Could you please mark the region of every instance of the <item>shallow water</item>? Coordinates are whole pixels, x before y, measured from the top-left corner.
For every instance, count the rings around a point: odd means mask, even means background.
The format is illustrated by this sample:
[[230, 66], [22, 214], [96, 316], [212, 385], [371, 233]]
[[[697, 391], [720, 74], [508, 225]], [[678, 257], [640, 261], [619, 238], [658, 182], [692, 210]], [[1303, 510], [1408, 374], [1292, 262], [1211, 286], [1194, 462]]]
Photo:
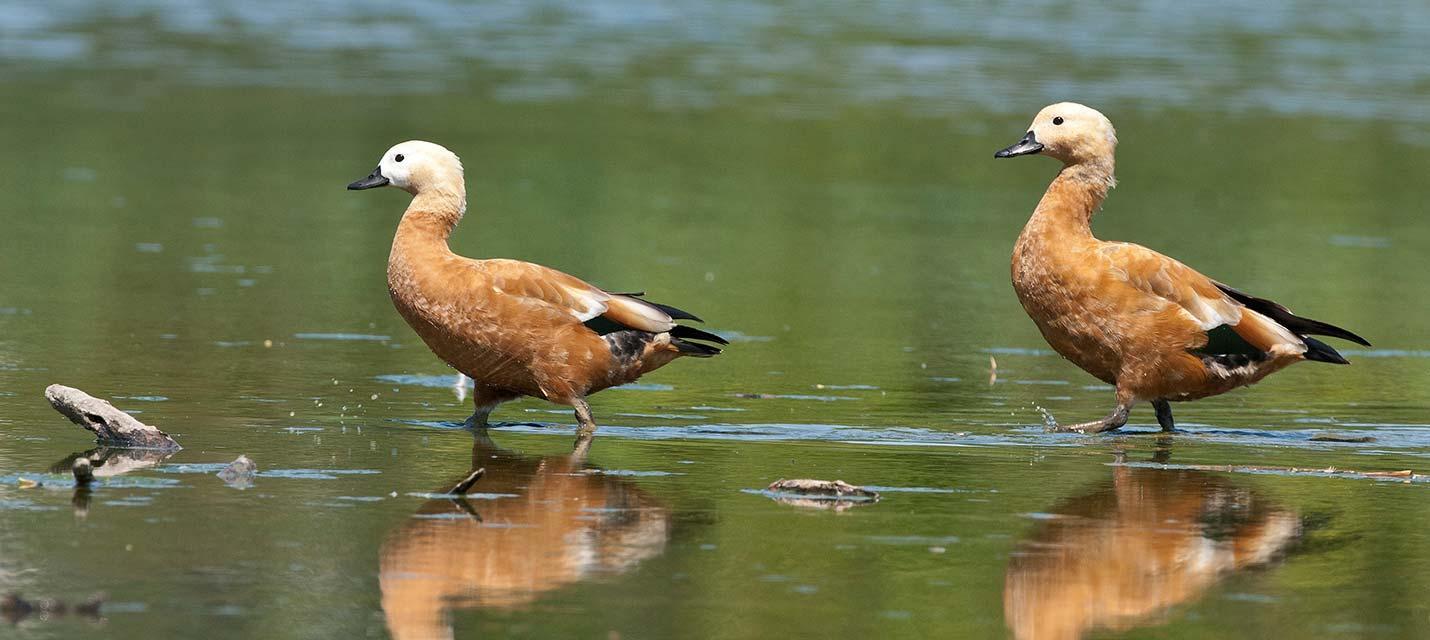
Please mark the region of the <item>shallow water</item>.
[[[0, 208], [0, 591], [73, 603], [103, 591], [101, 618], [34, 614], [0, 628], [40, 639], [95, 630], [117, 637], [392, 636], [643, 637], [1420, 637], [1430, 633], [1430, 496], [1425, 479], [1328, 472], [1430, 471], [1430, 269], [1424, 176], [1430, 169], [1425, 67], [1416, 55], [1430, 28], [1430, 12], [1416, 2], [1328, 8], [1326, 3], [1200, 11], [1195, 21], [1171, 3], [1078, 10], [1040, 4], [966, 12], [895, 1], [845, 9], [755, 1], [717, 9], [676, 2], [657, 9], [621, 2], [412, 7], [150, 2], [9, 7], [0, 13], [4, 195]], [[1041, 105], [1061, 98], [1093, 102], [1118, 124], [1120, 184], [1096, 221], [1098, 234], [1162, 249], [1222, 280], [1366, 335], [1376, 347], [1343, 350], [1354, 366], [1298, 365], [1249, 390], [1175, 408], [1182, 432], [1160, 436], [1146, 406], [1120, 436], [1046, 434], [1044, 411], [1066, 422], [1106, 414], [1111, 391], [1049, 352], [1011, 293], [1006, 266], [1012, 242], [1056, 166], [1047, 159], [992, 162]], [[526, 258], [695, 311], [734, 344], [715, 361], [683, 361], [592, 401], [601, 430], [587, 461], [568, 461], [574, 423], [567, 410], [530, 400], [503, 406], [488, 440], [462, 430], [467, 390], [403, 325], [383, 291], [386, 248], [406, 196], [393, 191], [345, 193], [393, 141], [436, 139], [464, 156], [473, 207], [452, 242], [465, 255]], [[187, 448], [170, 456], [118, 455], [93, 491], [76, 493], [64, 469], [91, 441], [46, 405], [41, 390], [54, 381], [88, 390], [173, 433]], [[879, 502], [794, 505], [761, 492], [774, 479], [837, 478], [878, 488]], [[252, 484], [230, 487], [214, 474], [241, 453], [260, 465]], [[444, 493], [476, 466], [488, 471], [464, 500]]]

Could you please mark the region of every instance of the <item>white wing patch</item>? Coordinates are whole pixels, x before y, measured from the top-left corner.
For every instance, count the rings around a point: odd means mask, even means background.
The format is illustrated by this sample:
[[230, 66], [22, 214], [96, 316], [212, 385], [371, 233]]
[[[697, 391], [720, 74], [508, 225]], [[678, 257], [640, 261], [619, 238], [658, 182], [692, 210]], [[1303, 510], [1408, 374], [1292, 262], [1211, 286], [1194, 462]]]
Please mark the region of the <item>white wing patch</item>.
[[1279, 342], [1271, 347], [1270, 352], [1274, 355], [1297, 355], [1305, 353], [1307, 349], [1306, 343], [1294, 333], [1265, 315], [1251, 309], [1243, 308], [1243, 312], [1259, 321], [1260, 325], [1267, 328], [1275, 334]]
[[586, 289], [577, 289], [569, 287], [563, 287], [571, 295], [574, 305], [567, 310], [579, 321], [583, 323], [605, 313], [608, 309], [607, 301], [612, 297], [603, 291]]
[[1222, 325], [1235, 326], [1241, 321], [1242, 306], [1226, 299], [1209, 301], [1200, 296], [1192, 296], [1189, 300], [1183, 302], [1183, 310], [1204, 330], [1210, 330]]

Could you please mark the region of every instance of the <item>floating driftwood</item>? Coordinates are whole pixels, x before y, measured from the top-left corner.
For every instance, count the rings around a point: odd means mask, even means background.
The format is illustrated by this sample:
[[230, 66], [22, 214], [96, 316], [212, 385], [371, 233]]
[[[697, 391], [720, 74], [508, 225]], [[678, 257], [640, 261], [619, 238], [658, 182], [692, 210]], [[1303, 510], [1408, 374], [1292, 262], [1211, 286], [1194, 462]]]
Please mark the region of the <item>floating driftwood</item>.
[[1373, 436], [1325, 433], [1312, 436], [1309, 440], [1315, 442], [1365, 443], [1370, 443], [1376, 440]]
[[879, 500], [879, 493], [838, 480], [831, 481], [810, 479], [781, 479], [772, 483], [761, 493], [780, 503], [798, 507], [826, 509], [842, 511], [858, 504], [870, 504]]
[[873, 500], [878, 499], [879, 493], [838, 480], [831, 481], [808, 479], [781, 479], [772, 483], [767, 487], [768, 491], [789, 494], [794, 494], [814, 498], [823, 497], [833, 499], [860, 499]]
[[250, 485], [257, 472], [257, 464], [245, 455], [241, 455], [218, 473], [217, 476], [226, 483], [234, 487], [243, 488]]
[[483, 467], [475, 470], [451, 488], [448, 493], [455, 495], [464, 495], [468, 493], [474, 484], [484, 476], [486, 472], [485, 468]]
[[176, 450], [182, 448], [174, 439], [160, 429], [143, 423], [126, 413], [116, 408], [109, 402], [92, 396], [75, 388], [55, 384], [49, 386], [45, 392], [46, 397], [54, 408], [76, 424], [94, 433], [98, 442], [108, 446], [166, 450]]

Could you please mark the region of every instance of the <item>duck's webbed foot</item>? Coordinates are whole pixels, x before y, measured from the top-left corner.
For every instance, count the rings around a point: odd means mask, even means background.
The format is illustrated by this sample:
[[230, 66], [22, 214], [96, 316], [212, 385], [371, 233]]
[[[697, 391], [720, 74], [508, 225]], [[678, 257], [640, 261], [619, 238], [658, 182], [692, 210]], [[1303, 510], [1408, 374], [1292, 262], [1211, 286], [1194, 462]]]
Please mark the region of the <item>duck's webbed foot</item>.
[[1163, 432], [1170, 432], [1175, 430], [1173, 417], [1169, 401], [1162, 399], [1154, 400], [1151, 403], [1155, 410], [1157, 420]]
[[1050, 428], [1051, 431], [1062, 432], [1075, 431], [1080, 433], [1089, 434], [1098, 433], [1115, 430], [1125, 425], [1128, 419], [1130, 410], [1128, 405], [1119, 403], [1112, 413], [1103, 419], [1099, 420], [1070, 425], [1057, 425]]
[[588, 450], [596, 432], [597, 426], [593, 418], [588, 404], [584, 398], [577, 398], [572, 403], [578, 423], [577, 437], [573, 447], [573, 458], [583, 458]]

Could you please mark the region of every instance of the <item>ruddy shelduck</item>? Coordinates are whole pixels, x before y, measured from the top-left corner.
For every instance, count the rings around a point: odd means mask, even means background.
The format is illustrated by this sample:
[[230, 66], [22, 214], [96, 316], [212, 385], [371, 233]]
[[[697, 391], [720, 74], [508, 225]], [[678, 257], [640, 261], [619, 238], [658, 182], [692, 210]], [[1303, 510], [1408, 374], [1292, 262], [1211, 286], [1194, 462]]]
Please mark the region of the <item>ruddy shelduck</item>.
[[994, 154], [997, 159], [1041, 153], [1064, 163], [1016, 242], [1011, 263], [1013, 286], [1023, 306], [1049, 344], [1064, 357], [1116, 389], [1116, 407], [1105, 419], [1058, 428], [1088, 433], [1118, 429], [1127, 422], [1130, 409], [1138, 402], [1150, 401], [1162, 430], [1174, 429], [1170, 402], [1205, 398], [1251, 384], [1301, 359], [1347, 365], [1336, 350], [1311, 335], [1333, 336], [1369, 346], [1368, 341], [1342, 328], [1294, 315], [1281, 304], [1253, 296], [1213, 280], [1175, 260], [1136, 244], [1100, 241], [1091, 234], [1090, 220], [1114, 185], [1115, 129], [1099, 111], [1076, 103], [1058, 103], [1040, 110], [1021, 141]]
[[711, 357], [721, 350], [703, 342], [727, 344], [720, 336], [676, 323], [699, 318], [676, 308], [639, 299], [642, 294], [613, 294], [553, 268], [510, 259], [473, 260], [452, 253], [447, 240], [467, 209], [463, 169], [458, 157], [446, 148], [429, 142], [407, 141], [388, 149], [371, 175], [347, 185], [352, 191], [393, 185], [414, 196], [397, 227], [387, 267], [389, 293], [397, 310], [437, 357], [474, 380], [474, 413], [467, 423], [476, 428], [486, 427], [489, 414], [500, 404], [526, 395], [573, 407], [582, 437], [589, 437], [596, 429], [586, 398], [597, 391], [628, 383], [682, 356]]

